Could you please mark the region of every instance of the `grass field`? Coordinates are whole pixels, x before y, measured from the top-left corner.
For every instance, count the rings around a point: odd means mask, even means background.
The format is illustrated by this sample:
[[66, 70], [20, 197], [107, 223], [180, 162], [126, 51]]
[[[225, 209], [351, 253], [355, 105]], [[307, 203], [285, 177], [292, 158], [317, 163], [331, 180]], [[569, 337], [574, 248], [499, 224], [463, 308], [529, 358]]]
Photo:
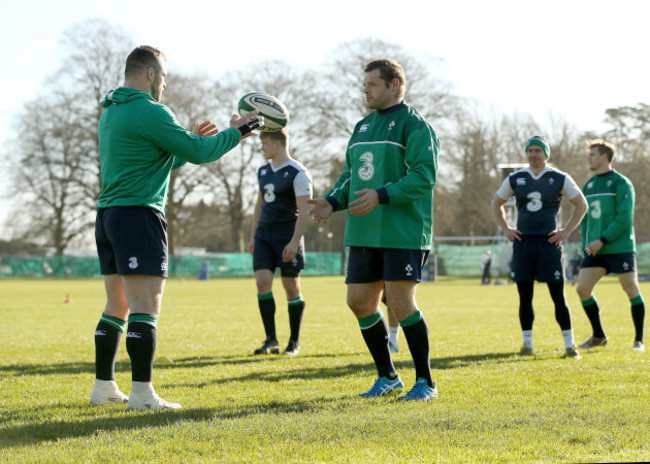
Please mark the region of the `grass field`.
[[[353, 316], [346, 307], [343, 277], [303, 278], [303, 294], [307, 303], [299, 356], [251, 356], [263, 337], [253, 280], [168, 281], [159, 328], [154, 384], [163, 398], [183, 404], [181, 411], [127, 412], [125, 406], [90, 407], [89, 399], [94, 377], [94, 330], [104, 305], [102, 280], [36, 281], [0, 279], [0, 462], [253, 462], [258, 463], [557, 462], [649, 461], [650, 457], [650, 354], [632, 352], [633, 330], [628, 301], [615, 279], [608, 277], [596, 288], [610, 344], [586, 353], [580, 361], [562, 359], [563, 345], [546, 287], [538, 284], [534, 301], [536, 312], [534, 337], [537, 357], [522, 360], [514, 355], [521, 343], [514, 286], [479, 286], [479, 279], [426, 282], [419, 287], [419, 302], [429, 325], [433, 374], [441, 396], [427, 403], [405, 404], [391, 400], [361, 400], [355, 394], [368, 389], [377, 375]], [[578, 343], [590, 336], [589, 324], [571, 285], [566, 290]], [[415, 377], [405, 340], [400, 333], [400, 352], [393, 358], [408, 390]], [[282, 286], [276, 282], [278, 336], [284, 346], [288, 336], [288, 322]], [[128, 395], [130, 387], [130, 371], [123, 338], [115, 378]], [[650, 301], [650, 284], [643, 284], [642, 291]]]

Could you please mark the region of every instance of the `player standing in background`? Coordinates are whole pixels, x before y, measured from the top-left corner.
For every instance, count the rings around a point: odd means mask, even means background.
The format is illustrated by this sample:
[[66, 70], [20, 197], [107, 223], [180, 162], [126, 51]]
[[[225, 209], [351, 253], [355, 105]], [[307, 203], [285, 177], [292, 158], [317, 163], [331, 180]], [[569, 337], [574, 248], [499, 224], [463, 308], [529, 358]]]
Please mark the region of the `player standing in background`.
[[[528, 139], [525, 149], [530, 167], [515, 172], [506, 178], [494, 197], [492, 203], [493, 215], [504, 234], [513, 244], [512, 279], [516, 282], [519, 296], [519, 315], [524, 344], [518, 355], [533, 355], [532, 329], [535, 313], [532, 305], [535, 280], [546, 282], [555, 307], [555, 317], [561, 329], [565, 347], [565, 356], [581, 359], [575, 346], [570, 314], [564, 291], [564, 272], [562, 264], [562, 243], [580, 223], [587, 209], [587, 203], [578, 186], [568, 174], [547, 166], [550, 155], [550, 147], [546, 138], [542, 136], [535, 136]], [[564, 228], [558, 229], [558, 215], [561, 199], [565, 194], [574, 207], [571, 217]], [[506, 220], [504, 205], [514, 194], [518, 215], [516, 228], [510, 227]]]
[[334, 211], [348, 210], [344, 244], [350, 248], [346, 281], [348, 285], [347, 302], [357, 319], [365, 342], [374, 360], [379, 376], [370, 390], [359, 395], [366, 398], [397, 395], [405, 388], [394, 367], [388, 344], [388, 331], [380, 309], [380, 300], [385, 287], [387, 306], [396, 314], [405, 336], [415, 365], [416, 381], [412, 389], [399, 399], [425, 401], [438, 395], [430, 370], [428, 327], [416, 301], [416, 288], [421, 279], [421, 270], [431, 248], [432, 236], [432, 211], [433, 189], [436, 182], [439, 144], [434, 129], [417, 110], [404, 102], [406, 82], [403, 67], [393, 60], [377, 60], [366, 65], [363, 86], [367, 107], [373, 111], [356, 125], [347, 148], [344, 168], [334, 187], [325, 197], [308, 201], [314, 205], [310, 213], [317, 222], [326, 221]]
[[[167, 74], [164, 54], [153, 47], [141, 46], [132, 51], [126, 61], [124, 86], [109, 92], [102, 104], [104, 108], [98, 127], [102, 190], [98, 201], [95, 234], [101, 272], [104, 276], [107, 304], [95, 331], [96, 363], [96, 379], [90, 402], [95, 405], [128, 402], [128, 409], [179, 409], [181, 404], [167, 402], [157, 395], [152, 384], [152, 377], [157, 328], [168, 265], [167, 226], [164, 217], [171, 171], [188, 162], [199, 164], [215, 161], [236, 146], [241, 138], [257, 127], [251, 119], [258, 112], [252, 112], [243, 117], [233, 116], [229, 128], [218, 134], [214, 124], [207, 122], [196, 126], [194, 134], [181, 127], [173, 113], [160, 103]], [[114, 379], [115, 360], [121, 336], [127, 330], [126, 348], [131, 361], [132, 385], [129, 398], [122, 393]]]
[[287, 297], [290, 328], [290, 338], [284, 354], [295, 355], [299, 353], [299, 338], [305, 302], [300, 292], [300, 279], [299, 275], [305, 264], [304, 245], [304, 235], [309, 220], [307, 200], [312, 197], [312, 179], [305, 167], [290, 157], [288, 148], [289, 136], [285, 128], [276, 132], [260, 132], [263, 155], [268, 162], [257, 170], [259, 191], [254, 213], [254, 218], [249, 248], [253, 256], [253, 265], [256, 279], [259, 308], [266, 336], [264, 344], [253, 352], [256, 354], [280, 353], [275, 326], [275, 302], [272, 292], [272, 287], [275, 269], [280, 267], [282, 283]]
[[576, 290], [592, 326], [593, 335], [580, 346], [586, 348], [606, 345], [608, 340], [602, 327], [598, 302], [592, 292], [599, 280], [608, 273], [616, 273], [623, 289], [630, 300], [632, 317], [635, 328], [635, 338], [632, 350], [644, 352], [645, 348], [643, 341], [645, 306], [639, 287], [636, 265], [636, 246], [633, 222], [634, 218], [635, 196], [634, 188], [630, 180], [613, 169], [612, 164], [615, 152], [614, 146], [603, 140], [599, 139], [587, 142], [588, 160], [590, 169], [595, 175], [584, 185], [583, 192], [589, 204], [589, 211], [582, 222], [582, 246], [585, 251], [585, 256], [581, 264]]

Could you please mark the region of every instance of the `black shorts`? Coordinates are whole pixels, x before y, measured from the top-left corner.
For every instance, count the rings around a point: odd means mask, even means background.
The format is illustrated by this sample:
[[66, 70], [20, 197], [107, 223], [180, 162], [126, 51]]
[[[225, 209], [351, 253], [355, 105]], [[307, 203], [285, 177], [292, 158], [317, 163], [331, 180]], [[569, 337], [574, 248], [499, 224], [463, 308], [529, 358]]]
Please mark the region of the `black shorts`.
[[623, 274], [625, 273], [637, 271], [636, 259], [636, 255], [633, 251], [628, 253], [598, 254], [595, 256], [589, 255], [585, 255], [581, 264], [581, 268], [591, 268], [595, 267], [604, 268], [607, 273]]
[[421, 272], [429, 254], [428, 250], [393, 249], [385, 248], [359, 247], [351, 247], [349, 252], [346, 279], [346, 284], [369, 283], [379, 281], [412, 281], [421, 282]]
[[560, 282], [564, 281], [564, 270], [562, 264], [562, 247], [548, 242], [548, 237], [544, 236], [534, 237], [523, 236], [521, 241], [515, 240], [513, 244], [513, 248], [512, 271], [511, 275], [514, 282], [528, 282], [536, 280], [544, 283]]
[[258, 227], [255, 234], [253, 258], [253, 267], [254, 271], [265, 269], [275, 272], [275, 268], [280, 268], [282, 277], [298, 277], [300, 272], [305, 267], [304, 244], [304, 240], [302, 240], [295, 258], [291, 261], [286, 263], [282, 261], [282, 252], [293, 236], [294, 231], [294, 227], [274, 230]]
[[101, 271], [103, 275], [117, 274], [122, 275], [148, 275], [164, 277], [168, 277], [168, 249], [167, 224], [162, 214], [148, 207], [111, 207], [98, 209], [95, 227], [95, 236]]

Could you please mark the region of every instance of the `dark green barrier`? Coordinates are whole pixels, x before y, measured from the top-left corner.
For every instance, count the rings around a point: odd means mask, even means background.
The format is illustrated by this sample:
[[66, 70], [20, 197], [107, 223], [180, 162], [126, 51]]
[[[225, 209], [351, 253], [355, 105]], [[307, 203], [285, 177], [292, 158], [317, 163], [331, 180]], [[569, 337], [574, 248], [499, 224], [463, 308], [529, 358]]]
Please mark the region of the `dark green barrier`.
[[[434, 250], [437, 257], [437, 276], [458, 276], [479, 277], [481, 273], [481, 258], [487, 249], [492, 250], [492, 276], [498, 278], [508, 278], [513, 245], [508, 242], [498, 244], [475, 246], [436, 244]], [[30, 277], [41, 278], [46, 277], [59, 278], [100, 277], [99, 265], [96, 257], [50, 257], [37, 256], [33, 257], [2, 257], [0, 269], [0, 277]], [[175, 277], [215, 278], [220, 277], [253, 276], [252, 256], [247, 253], [224, 253], [201, 256], [173, 256], [170, 260], [170, 276]], [[306, 268], [301, 274], [306, 276], [343, 275], [343, 262], [342, 253], [306, 253]], [[643, 280], [645, 275], [650, 279], [650, 243], [638, 244], [637, 253], [638, 272]], [[566, 264], [577, 245], [571, 244], [564, 246]]]
[[[2, 257], [0, 264], [0, 277], [64, 278], [101, 277], [99, 263], [97, 257], [83, 257], [34, 256], [30, 257]], [[253, 276], [252, 257], [249, 253], [224, 253], [201, 256], [174, 256], [170, 257], [169, 270], [170, 276], [177, 277], [222, 277]], [[342, 253], [306, 253], [306, 268], [301, 275], [342, 275]]]

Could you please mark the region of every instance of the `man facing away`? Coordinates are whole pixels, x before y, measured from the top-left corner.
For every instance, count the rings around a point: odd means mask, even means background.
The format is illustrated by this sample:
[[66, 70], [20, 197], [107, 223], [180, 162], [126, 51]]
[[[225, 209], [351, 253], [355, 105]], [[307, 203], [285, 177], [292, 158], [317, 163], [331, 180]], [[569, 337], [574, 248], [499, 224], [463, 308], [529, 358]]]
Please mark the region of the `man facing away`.
[[[107, 304], [95, 331], [96, 365], [96, 381], [90, 398], [93, 405], [127, 402], [130, 410], [153, 409], [179, 409], [181, 404], [166, 401], [158, 396], [152, 384], [152, 378], [157, 329], [168, 266], [167, 227], [164, 217], [171, 171], [187, 163], [202, 164], [217, 160], [237, 145], [241, 138], [260, 125], [252, 112], [243, 117], [233, 116], [229, 128], [219, 133], [211, 122], [196, 125], [195, 134], [181, 127], [173, 113], [160, 103], [167, 74], [164, 54], [151, 46], [139, 46], [131, 52], [126, 61], [124, 86], [109, 92], [102, 104], [104, 108], [98, 127], [102, 190], [98, 201], [95, 234], [101, 272], [104, 276]], [[132, 385], [129, 397], [122, 393], [114, 379], [115, 360], [121, 336], [126, 331], [126, 349], [131, 361]]]
[[438, 392], [430, 371], [428, 327], [416, 301], [416, 288], [421, 279], [421, 271], [431, 247], [432, 235], [432, 197], [436, 181], [439, 144], [434, 129], [417, 110], [404, 102], [406, 79], [402, 66], [393, 60], [377, 60], [366, 65], [363, 86], [367, 108], [374, 110], [356, 125], [347, 147], [344, 169], [332, 189], [322, 198], [307, 201], [314, 205], [310, 212], [316, 222], [326, 221], [334, 211], [348, 210], [344, 244], [350, 248], [346, 281], [348, 285], [347, 303], [357, 319], [362, 335], [377, 368], [378, 377], [371, 389], [359, 396], [367, 398], [397, 395], [405, 388], [394, 367], [388, 344], [388, 330], [380, 309], [380, 301], [384, 287], [388, 306], [396, 314], [413, 358], [416, 379], [413, 388], [399, 399], [425, 401], [437, 396]]

